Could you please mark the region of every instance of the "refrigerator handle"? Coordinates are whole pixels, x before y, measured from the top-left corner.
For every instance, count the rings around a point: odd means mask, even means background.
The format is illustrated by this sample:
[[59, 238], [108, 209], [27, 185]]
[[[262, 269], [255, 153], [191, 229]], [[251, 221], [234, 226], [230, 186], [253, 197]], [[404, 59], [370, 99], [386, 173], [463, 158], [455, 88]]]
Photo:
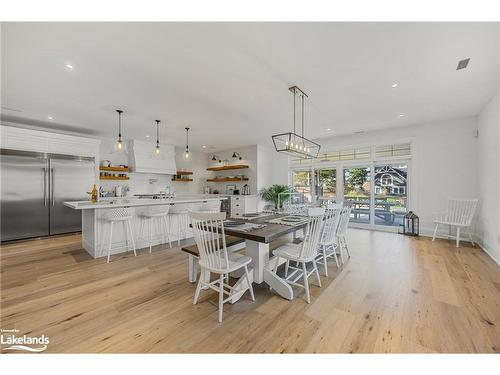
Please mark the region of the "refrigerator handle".
[[42, 168], [43, 172], [43, 192], [44, 206], [47, 206], [47, 168], [43, 167], [45, 168]]
[[52, 206], [55, 206], [54, 191], [54, 172], [55, 172], [54, 168], [50, 168], [50, 173], [51, 179], [50, 183], [51, 189], [51, 198]]

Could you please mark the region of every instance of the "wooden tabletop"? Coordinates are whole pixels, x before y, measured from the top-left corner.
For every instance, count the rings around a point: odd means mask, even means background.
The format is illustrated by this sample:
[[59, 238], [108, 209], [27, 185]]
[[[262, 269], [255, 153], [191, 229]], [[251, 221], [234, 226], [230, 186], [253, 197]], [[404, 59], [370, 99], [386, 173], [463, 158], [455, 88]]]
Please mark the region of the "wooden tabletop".
[[268, 243], [282, 236], [303, 228], [308, 224], [304, 223], [298, 225], [292, 226], [271, 223], [267, 223], [268, 220], [275, 219], [280, 217], [291, 216], [288, 214], [278, 214], [250, 220], [232, 219], [228, 219], [232, 221], [240, 221], [266, 225], [265, 227], [248, 232], [238, 231], [231, 228], [224, 227], [225, 234], [258, 242], [264, 243]]

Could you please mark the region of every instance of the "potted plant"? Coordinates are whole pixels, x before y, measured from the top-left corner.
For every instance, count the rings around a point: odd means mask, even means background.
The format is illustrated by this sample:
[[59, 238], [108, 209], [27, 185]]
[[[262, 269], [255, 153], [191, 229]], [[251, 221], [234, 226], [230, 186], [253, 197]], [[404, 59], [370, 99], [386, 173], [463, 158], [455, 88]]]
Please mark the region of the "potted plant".
[[275, 184], [267, 188], [262, 189], [259, 194], [261, 198], [267, 202], [271, 202], [274, 203], [275, 209], [282, 208], [283, 204], [283, 196], [280, 196], [280, 194], [293, 192], [293, 188], [287, 185]]

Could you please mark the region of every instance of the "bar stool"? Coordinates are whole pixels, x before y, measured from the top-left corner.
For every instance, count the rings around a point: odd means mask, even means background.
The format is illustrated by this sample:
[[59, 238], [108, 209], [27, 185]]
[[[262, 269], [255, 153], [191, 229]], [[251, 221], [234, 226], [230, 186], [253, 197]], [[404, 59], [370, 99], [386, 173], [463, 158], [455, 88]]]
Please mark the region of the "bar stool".
[[165, 239], [168, 240], [170, 248], [172, 247], [170, 238], [168, 220], [169, 207], [167, 204], [166, 206], [154, 207], [148, 207], [142, 210], [138, 210], [138, 215], [141, 221], [140, 227], [139, 236], [143, 235], [145, 229], [146, 223], [148, 224], [149, 242], [149, 252], [152, 253], [153, 231], [153, 227], [155, 224], [159, 234], [161, 235], [161, 243], [166, 243]]
[[181, 237], [186, 239], [189, 229], [189, 220], [190, 222], [189, 213], [191, 211], [192, 205], [188, 203], [177, 203], [172, 206], [171, 211], [171, 215], [175, 217], [177, 222], [178, 247], [180, 245], [180, 241]]
[[127, 251], [129, 251], [129, 235], [133, 251], [135, 256], [137, 256], [135, 245], [134, 237], [134, 233], [132, 229], [132, 215], [129, 209], [125, 208], [119, 208], [115, 209], [111, 209], [104, 213], [103, 218], [104, 223], [102, 240], [101, 243], [101, 248], [103, 249], [105, 245], [105, 238], [106, 230], [109, 225], [110, 229], [108, 246], [107, 263], [109, 263], [112, 246], [113, 227], [115, 223], [122, 223], [123, 227], [124, 235], [125, 233]]

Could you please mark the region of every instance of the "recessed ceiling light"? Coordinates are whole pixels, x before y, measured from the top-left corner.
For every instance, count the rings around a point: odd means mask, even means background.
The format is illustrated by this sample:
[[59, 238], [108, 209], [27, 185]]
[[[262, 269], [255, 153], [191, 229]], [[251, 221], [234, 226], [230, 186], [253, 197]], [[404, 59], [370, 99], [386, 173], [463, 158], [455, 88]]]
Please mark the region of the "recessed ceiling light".
[[48, 116], [48, 118], [47, 116], [48, 120], [53, 120], [53, 116]]
[[392, 83], [392, 88], [394, 88], [398, 87], [398, 83], [394, 83], [393, 85]]
[[206, 148], [206, 145], [203, 145], [202, 148]]
[[405, 114], [399, 114], [399, 117], [405, 117]]
[[72, 70], [74, 69], [74, 66], [71, 64], [67, 64], [65, 65], [67, 69]]
[[325, 130], [330, 131], [331, 131], [331, 128], [328, 128]]
[[150, 138], [150, 135], [146, 135], [145, 138]]

